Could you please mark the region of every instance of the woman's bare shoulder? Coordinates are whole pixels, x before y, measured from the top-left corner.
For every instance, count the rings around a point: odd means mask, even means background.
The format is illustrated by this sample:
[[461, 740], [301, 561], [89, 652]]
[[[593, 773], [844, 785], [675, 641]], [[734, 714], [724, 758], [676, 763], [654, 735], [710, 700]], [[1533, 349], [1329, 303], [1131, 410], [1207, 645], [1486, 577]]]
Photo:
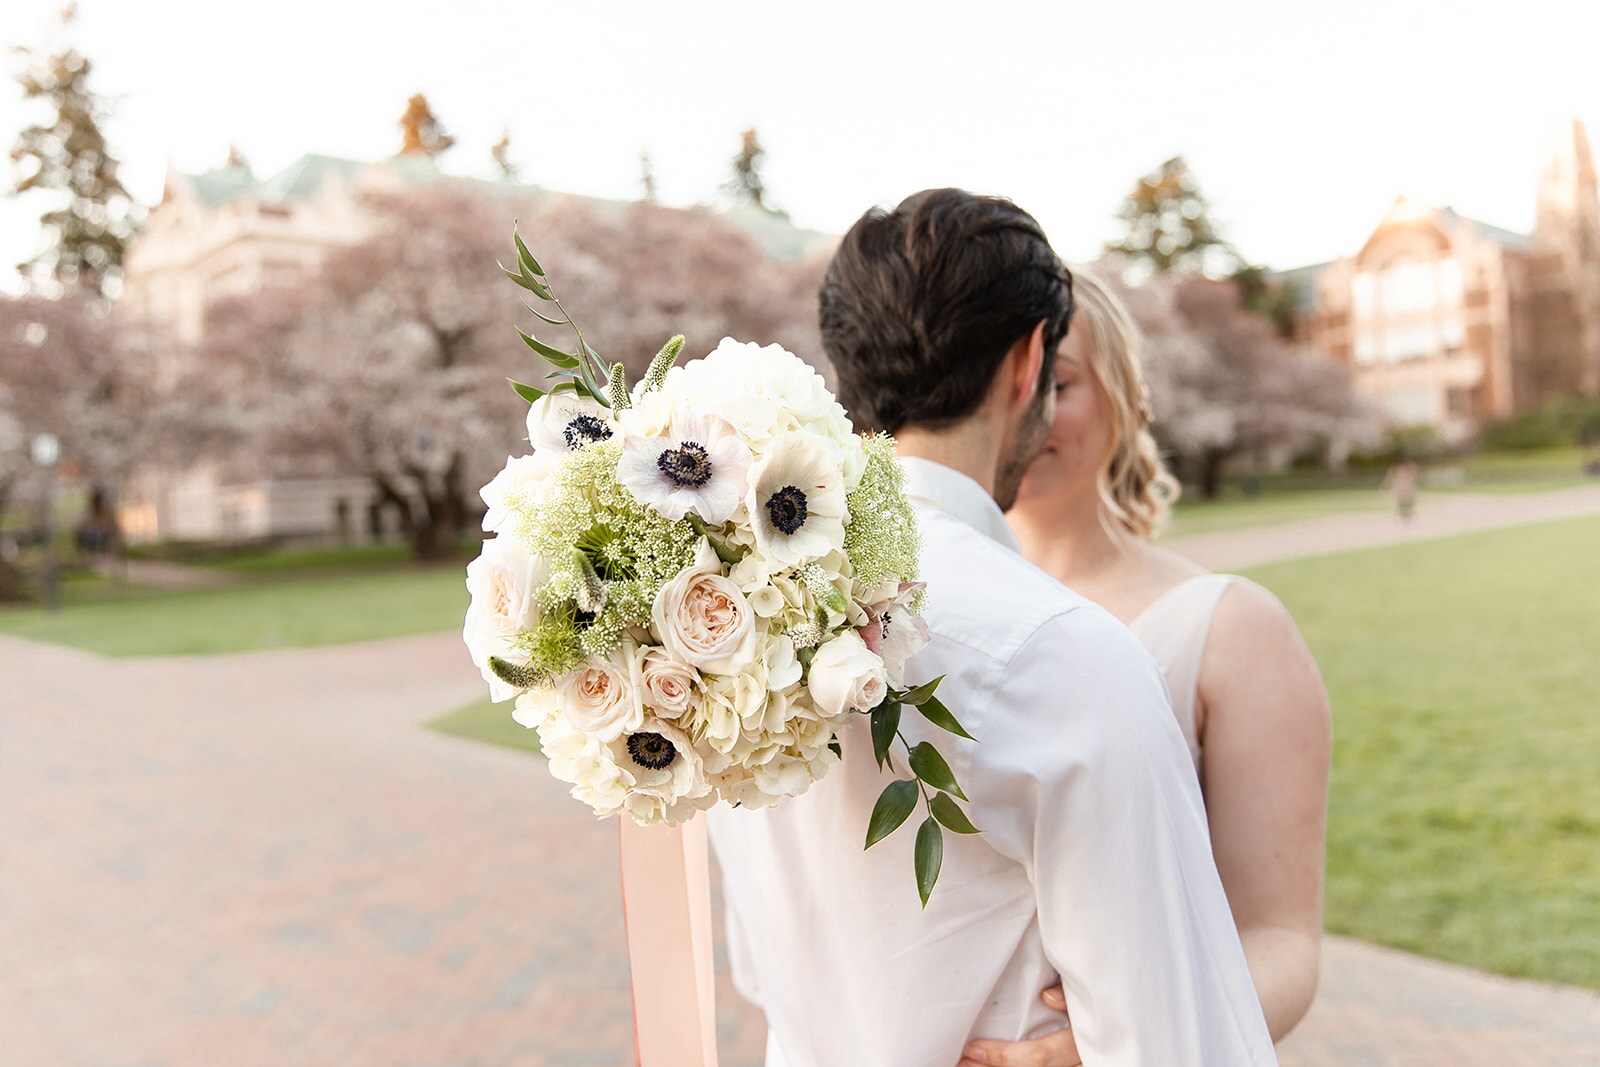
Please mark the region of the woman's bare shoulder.
[[1269, 590], [1249, 579], [1235, 576], [1217, 604], [1202, 666], [1201, 690], [1212, 698], [1228, 690], [1248, 689], [1255, 685], [1286, 686], [1295, 691], [1305, 688], [1318, 695], [1323, 687], [1310, 651], [1296, 623], [1284, 604]]

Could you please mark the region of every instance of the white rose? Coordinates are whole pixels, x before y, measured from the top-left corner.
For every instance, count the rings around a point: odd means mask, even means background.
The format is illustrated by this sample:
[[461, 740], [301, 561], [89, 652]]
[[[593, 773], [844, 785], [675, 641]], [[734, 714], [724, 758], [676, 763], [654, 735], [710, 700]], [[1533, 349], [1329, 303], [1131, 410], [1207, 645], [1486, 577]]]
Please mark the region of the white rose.
[[557, 682], [557, 700], [567, 723], [575, 729], [602, 742], [608, 743], [639, 726], [644, 716], [639, 683], [638, 659], [630, 642], [625, 642], [618, 652], [607, 658], [593, 658]]
[[642, 651], [640, 657], [640, 676], [644, 689], [644, 701], [654, 712], [657, 717], [666, 720], [677, 720], [692, 705], [695, 687], [700, 681], [699, 672], [692, 666], [674, 658], [661, 647], [649, 647]]
[[515, 658], [514, 643], [519, 634], [537, 625], [541, 617], [536, 594], [549, 575], [544, 560], [532, 554], [518, 539], [498, 536], [484, 542], [480, 555], [467, 566], [466, 585], [471, 598], [463, 626], [463, 639], [475, 663], [490, 687], [491, 699], [498, 701], [513, 699], [519, 691], [493, 674], [488, 664], [491, 657]]
[[707, 542], [703, 540], [696, 561], [663, 586], [652, 604], [652, 623], [661, 644], [675, 658], [710, 673], [736, 674], [755, 658], [754, 614], [739, 587], [722, 575], [720, 562]]
[[868, 649], [863, 640], [854, 631], [848, 631], [821, 645], [812, 661], [808, 681], [808, 689], [819, 711], [823, 716], [831, 718], [852, 710], [869, 710], [881, 703], [887, 693], [887, 674], [883, 660]]

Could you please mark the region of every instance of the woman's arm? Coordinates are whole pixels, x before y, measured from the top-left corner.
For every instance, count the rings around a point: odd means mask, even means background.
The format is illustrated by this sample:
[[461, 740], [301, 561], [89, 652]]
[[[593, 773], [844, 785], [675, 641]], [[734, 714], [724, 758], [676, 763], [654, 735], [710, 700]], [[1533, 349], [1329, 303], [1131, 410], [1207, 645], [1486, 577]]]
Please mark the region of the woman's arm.
[[[1331, 748], [1331, 716], [1321, 676], [1292, 619], [1272, 594], [1252, 583], [1239, 582], [1227, 591], [1218, 605], [1202, 663], [1199, 693], [1203, 785], [1214, 855], [1272, 1039], [1279, 1042], [1304, 1017], [1316, 991], [1320, 959], [1326, 800]], [[1070, 1029], [1037, 1040], [1021, 1042], [974, 1041], [966, 1051], [961, 1067], [984, 1064], [1006, 1067], [1073, 1067], [1081, 1062]], [[1046, 1004], [1065, 1011], [1060, 988], [1044, 993]]]
[[1203, 789], [1215, 858], [1273, 1040], [1281, 1040], [1304, 1017], [1316, 992], [1320, 957], [1327, 790], [1331, 748], [1331, 716], [1325, 689], [1310, 653], [1288, 613], [1272, 594], [1252, 583], [1239, 582], [1219, 602], [1202, 664], [1199, 693]]

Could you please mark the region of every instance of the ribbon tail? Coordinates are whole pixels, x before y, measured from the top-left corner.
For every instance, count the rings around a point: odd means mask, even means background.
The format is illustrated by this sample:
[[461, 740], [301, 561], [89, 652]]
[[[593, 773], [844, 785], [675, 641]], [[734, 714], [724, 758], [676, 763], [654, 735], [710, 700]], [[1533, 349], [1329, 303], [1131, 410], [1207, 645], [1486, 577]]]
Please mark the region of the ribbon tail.
[[639, 1067], [717, 1067], [715, 1000], [707, 835], [704, 820], [697, 818], [679, 827], [640, 826], [624, 815], [619, 819], [623, 903], [632, 978], [636, 1059]]

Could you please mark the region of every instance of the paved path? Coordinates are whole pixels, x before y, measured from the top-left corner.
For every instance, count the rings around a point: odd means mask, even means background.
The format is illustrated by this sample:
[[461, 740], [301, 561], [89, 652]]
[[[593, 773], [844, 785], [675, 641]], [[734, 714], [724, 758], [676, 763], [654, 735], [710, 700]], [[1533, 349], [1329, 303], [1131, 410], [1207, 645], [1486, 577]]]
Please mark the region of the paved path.
[[234, 576], [220, 570], [188, 564], [135, 558], [98, 556], [91, 559], [91, 568], [105, 576], [143, 586], [171, 589], [209, 588], [230, 584], [235, 581]]
[[[619, 1067], [631, 1061], [630, 1008], [612, 825], [595, 822], [527, 755], [424, 731], [416, 724], [475, 697], [482, 688], [452, 634], [359, 645], [201, 658], [118, 661], [0, 636], [0, 1063], [8, 1067], [478, 1067]], [[761, 1021], [726, 989], [724, 1046], [733, 1067], [759, 1059]]]
[[1364, 512], [1328, 515], [1287, 523], [1171, 538], [1161, 542], [1212, 570], [1229, 571], [1270, 562], [1404, 542], [1425, 540], [1455, 534], [1600, 513], [1600, 485], [1546, 492], [1521, 494], [1455, 493], [1426, 493], [1421, 497], [1415, 518], [1405, 523], [1392, 513]]
[[[595, 822], [528, 756], [435, 734], [417, 725], [482, 691], [453, 633], [341, 647], [199, 658], [118, 661], [0, 636], [0, 1066], [17, 1067], [623, 1067], [631, 1062], [627, 972], [617, 891], [614, 827]], [[1281, 1051], [1285, 1067], [1593, 1067], [1600, 1062], [1600, 995], [1501, 979], [1339, 939], [1330, 939], [1321, 994], [1311, 1015]], [[1328, 546], [1329, 522], [1367, 518], [1359, 544], [1379, 543], [1378, 529], [1410, 539], [1421, 533], [1369, 515], [1201, 537], [1221, 567], [1263, 562], [1284, 530], [1302, 546]], [[1600, 493], [1489, 499], [1427, 529], [1436, 534], [1495, 524], [1500, 508], [1533, 518], [1600, 510]], [[756, 1067], [762, 1022], [723, 982], [718, 1009], [724, 1067]]]

